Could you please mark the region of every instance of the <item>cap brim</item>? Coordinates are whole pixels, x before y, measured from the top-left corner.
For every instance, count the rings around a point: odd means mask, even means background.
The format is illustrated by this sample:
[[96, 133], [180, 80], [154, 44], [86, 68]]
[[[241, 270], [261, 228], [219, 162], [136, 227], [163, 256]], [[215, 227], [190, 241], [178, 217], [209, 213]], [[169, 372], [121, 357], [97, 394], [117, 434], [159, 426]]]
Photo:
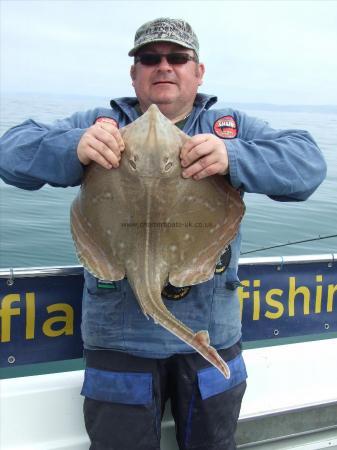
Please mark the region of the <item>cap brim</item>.
[[196, 50], [191, 46], [186, 45], [186, 43], [180, 42], [182, 41], [166, 38], [162, 38], [164, 39], [154, 39], [150, 40], [150, 39], [141, 43], [140, 45], [136, 46], [133, 48], [128, 52], [128, 56], [135, 56], [135, 55], [140, 48], [146, 45], [156, 42], [169, 42], [174, 43], [183, 47], [186, 48], [194, 50], [196, 53], [197, 54]]

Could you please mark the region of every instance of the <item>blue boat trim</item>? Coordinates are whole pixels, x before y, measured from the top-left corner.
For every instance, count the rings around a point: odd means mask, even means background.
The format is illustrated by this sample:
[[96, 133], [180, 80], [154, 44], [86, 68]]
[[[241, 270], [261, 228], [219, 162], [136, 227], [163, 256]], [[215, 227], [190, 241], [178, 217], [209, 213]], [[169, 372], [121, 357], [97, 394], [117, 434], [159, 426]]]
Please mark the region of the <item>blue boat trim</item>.
[[[240, 259], [238, 277], [242, 283], [236, 290], [242, 311], [242, 338], [245, 348], [311, 340], [336, 338], [337, 334], [337, 253], [328, 255], [317, 255], [251, 258]], [[65, 267], [26, 268], [0, 269], [0, 368], [9, 368], [33, 364], [82, 358], [83, 346], [81, 335], [81, 313], [83, 290], [83, 269], [79, 266]], [[235, 293], [223, 286], [216, 299], [220, 302], [219, 294], [224, 294], [224, 298]], [[110, 289], [103, 293], [109, 296]]]
[[201, 396], [203, 400], [228, 390], [236, 386], [245, 381], [247, 377], [247, 373], [242, 354], [241, 354], [231, 360], [227, 361], [231, 374], [229, 379], [227, 379], [221, 374], [219, 370], [214, 367], [203, 369], [198, 372], [198, 384]]

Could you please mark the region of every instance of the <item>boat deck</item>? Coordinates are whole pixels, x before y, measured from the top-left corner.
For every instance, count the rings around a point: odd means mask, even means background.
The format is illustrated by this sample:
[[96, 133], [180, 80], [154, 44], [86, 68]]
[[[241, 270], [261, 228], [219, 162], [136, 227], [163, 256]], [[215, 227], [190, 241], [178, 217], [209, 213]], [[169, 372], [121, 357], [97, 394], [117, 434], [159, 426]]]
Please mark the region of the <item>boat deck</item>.
[[[238, 449], [252, 448], [264, 450], [289, 449], [305, 450], [324, 449], [337, 449], [337, 339], [326, 340], [244, 350], [244, 356], [248, 371], [248, 385], [241, 412], [237, 434]], [[0, 426], [1, 430], [0, 445], [1, 450], [88, 450], [88, 442], [84, 427], [80, 392], [83, 376], [83, 370], [8, 379], [0, 381], [1, 402], [0, 411]], [[175, 439], [173, 421], [167, 406], [162, 426], [162, 450], [178, 450]]]
[[[308, 256], [264, 258], [245, 258], [240, 260], [239, 274], [243, 285], [238, 288], [239, 299], [243, 315], [244, 357], [248, 370], [247, 390], [243, 402], [237, 433], [238, 449], [291, 450], [337, 449], [337, 254]], [[0, 368], [2, 372], [0, 384], [0, 450], [88, 450], [89, 444], [83, 423], [81, 390], [83, 375], [82, 364], [74, 364], [82, 355], [82, 343], [80, 335], [81, 300], [83, 285], [83, 269], [77, 266], [65, 268], [10, 269], [0, 270], [0, 285], [2, 292], [2, 322], [6, 316], [8, 326], [1, 331]], [[63, 309], [74, 313], [73, 327], [56, 336], [50, 325], [47, 310], [56, 311], [62, 298]], [[175, 438], [173, 419], [167, 406], [162, 426], [161, 450], [178, 450]], [[64, 372], [37, 374], [36, 368], [48, 364]], [[29, 367], [34, 367], [34, 376], [28, 376]], [[44, 324], [41, 331], [36, 324]]]

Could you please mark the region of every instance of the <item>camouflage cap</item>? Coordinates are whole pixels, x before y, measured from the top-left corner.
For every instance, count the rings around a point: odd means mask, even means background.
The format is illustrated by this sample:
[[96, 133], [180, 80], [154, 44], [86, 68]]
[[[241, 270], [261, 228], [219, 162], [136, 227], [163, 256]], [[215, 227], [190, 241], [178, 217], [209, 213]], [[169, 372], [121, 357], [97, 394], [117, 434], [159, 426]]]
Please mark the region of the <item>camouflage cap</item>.
[[136, 31], [134, 43], [134, 47], [128, 53], [129, 56], [134, 56], [139, 49], [143, 46], [155, 42], [172, 42], [193, 50], [199, 58], [199, 46], [198, 39], [191, 26], [185, 21], [181, 19], [159, 18], [152, 21], [150, 21], [144, 24]]

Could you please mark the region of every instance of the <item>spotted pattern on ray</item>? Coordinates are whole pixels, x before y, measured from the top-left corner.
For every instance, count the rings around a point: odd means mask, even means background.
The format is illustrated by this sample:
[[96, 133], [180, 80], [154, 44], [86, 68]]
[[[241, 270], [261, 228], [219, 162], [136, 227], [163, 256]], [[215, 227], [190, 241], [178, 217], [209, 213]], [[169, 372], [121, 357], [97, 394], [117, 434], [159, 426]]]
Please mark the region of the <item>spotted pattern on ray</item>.
[[[87, 168], [80, 191], [72, 206], [71, 213], [71, 227], [78, 258], [87, 270], [100, 279], [115, 281], [127, 277], [143, 313], [187, 343], [214, 365], [226, 378], [230, 375], [227, 365], [210, 344], [207, 330], [192, 331], [168, 311], [161, 297], [162, 290], [168, 282], [175, 286], [185, 286], [197, 284], [209, 280], [214, 274], [215, 267], [224, 250], [237, 233], [244, 211], [244, 206], [239, 193], [230, 186], [222, 176], [217, 175], [197, 181], [183, 178], [179, 155], [182, 146], [190, 137], [174, 126], [153, 104], [144, 115], [134, 122], [120, 130], [125, 144], [125, 149], [118, 169], [107, 170], [94, 163]], [[188, 301], [188, 297], [181, 301]]]

